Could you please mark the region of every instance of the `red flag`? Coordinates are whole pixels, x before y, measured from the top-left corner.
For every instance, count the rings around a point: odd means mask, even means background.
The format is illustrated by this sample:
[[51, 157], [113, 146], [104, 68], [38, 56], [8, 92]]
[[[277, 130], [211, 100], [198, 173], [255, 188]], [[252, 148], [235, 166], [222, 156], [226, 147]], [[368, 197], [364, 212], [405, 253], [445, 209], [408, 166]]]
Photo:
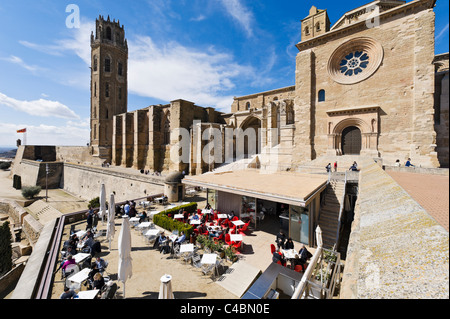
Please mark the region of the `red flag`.
[[26, 128], [19, 130], [17, 130], [17, 133], [25, 133], [26, 132]]

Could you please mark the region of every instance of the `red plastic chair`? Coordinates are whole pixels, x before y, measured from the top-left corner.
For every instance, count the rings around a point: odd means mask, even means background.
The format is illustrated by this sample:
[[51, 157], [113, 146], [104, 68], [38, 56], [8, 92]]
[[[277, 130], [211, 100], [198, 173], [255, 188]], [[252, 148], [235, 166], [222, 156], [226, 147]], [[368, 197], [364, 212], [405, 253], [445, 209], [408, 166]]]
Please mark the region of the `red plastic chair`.
[[276, 250], [275, 246], [273, 245], [275, 244], [271, 244], [270, 246], [271, 250], [271, 254], [273, 254]]
[[215, 242], [216, 241], [220, 241], [224, 239], [223, 233], [222, 233], [218, 236], [220, 237], [214, 237]]
[[232, 219], [232, 221], [237, 221], [239, 218], [236, 216], [235, 215]]
[[303, 272], [304, 270], [303, 265], [296, 265], [294, 269], [294, 271], [299, 272]]
[[237, 250], [241, 248], [242, 242], [243, 241], [240, 241], [232, 243], [232, 245], [236, 250], [237, 248]]
[[239, 230], [240, 235], [241, 234], [244, 234], [245, 230], [246, 232], [250, 223], [250, 221], [249, 221], [243, 225]]
[[225, 237], [225, 243], [230, 246], [232, 245], [232, 243], [230, 239], [230, 234], [226, 234]]

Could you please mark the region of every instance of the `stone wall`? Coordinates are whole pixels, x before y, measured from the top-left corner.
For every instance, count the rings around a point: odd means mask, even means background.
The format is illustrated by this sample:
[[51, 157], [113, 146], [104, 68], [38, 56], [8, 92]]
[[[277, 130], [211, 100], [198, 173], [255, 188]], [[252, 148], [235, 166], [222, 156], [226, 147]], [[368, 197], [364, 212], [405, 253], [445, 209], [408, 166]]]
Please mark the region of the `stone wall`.
[[130, 199], [148, 196], [155, 194], [163, 193], [163, 183], [162, 179], [146, 175], [136, 175], [124, 173], [112, 169], [104, 168], [98, 168], [80, 165], [65, 163], [64, 168], [63, 177], [61, 183], [61, 188], [68, 192], [85, 200], [90, 200], [95, 197], [99, 196], [101, 185], [104, 182], [108, 198], [111, 193], [115, 192], [115, 198], [116, 202], [124, 201]]
[[340, 295], [340, 299], [449, 299], [449, 239], [448, 232], [441, 226], [415, 201], [377, 164], [369, 160], [358, 163], [361, 168], [359, 176], [359, 191], [355, 209], [355, 216], [352, 226]]

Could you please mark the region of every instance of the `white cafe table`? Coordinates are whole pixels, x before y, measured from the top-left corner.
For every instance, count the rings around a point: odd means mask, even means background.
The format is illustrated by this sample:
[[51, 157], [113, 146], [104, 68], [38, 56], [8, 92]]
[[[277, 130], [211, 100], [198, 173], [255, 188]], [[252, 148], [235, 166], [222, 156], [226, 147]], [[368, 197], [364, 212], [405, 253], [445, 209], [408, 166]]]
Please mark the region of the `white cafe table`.
[[86, 230], [80, 230], [80, 231], [73, 233], [76, 235], [77, 235], [78, 238], [80, 238], [86, 234]]
[[73, 256], [73, 259], [74, 257], [76, 263], [78, 264], [82, 262], [87, 259], [90, 255], [91, 254], [85, 253], [78, 253]]
[[96, 297], [100, 290], [99, 289], [95, 289], [93, 290], [81, 291], [77, 293], [78, 298], [75, 299], [94, 299]]
[[137, 228], [146, 228], [151, 227], [152, 223], [153, 222], [144, 222], [140, 223], [140, 224], [135, 227]]
[[145, 234], [145, 236], [149, 237], [153, 236], [157, 236], [161, 231], [158, 229], [149, 229]]
[[168, 236], [171, 241], [174, 242], [178, 237], [179, 236], [173, 234]]
[[180, 253], [193, 252], [194, 248], [194, 246], [191, 242], [190, 244], [184, 244], [180, 245]]
[[283, 249], [281, 250], [283, 254], [286, 257], [284, 258], [290, 259], [294, 259], [296, 254], [298, 253], [293, 249]]
[[245, 223], [241, 220], [236, 220], [231, 222], [238, 227], [244, 225]]
[[201, 221], [197, 219], [198, 220], [192, 219], [190, 221], [191, 226], [192, 225], [197, 225], [201, 224]]
[[139, 222], [140, 218], [138, 217], [133, 217], [129, 218], [129, 220], [130, 223], [136, 222]]
[[223, 219], [227, 219], [228, 217], [228, 215], [226, 214], [218, 214], [218, 216], [217, 214], [218, 218]]
[[213, 210], [211, 209], [204, 209], [200, 212], [203, 214], [213, 214]]
[[201, 261], [201, 264], [215, 264], [217, 259], [217, 254], [213, 253], [211, 254], [203, 254]]
[[240, 234], [230, 234], [230, 241], [239, 242], [239, 241], [243, 241], [243, 236]]
[[92, 270], [89, 268], [85, 268], [80, 271], [76, 273], [69, 277], [68, 278], [70, 281], [81, 284], [83, 282], [88, 278], [89, 272]]
[[182, 214], [175, 214], [174, 217], [174, 219], [183, 219], [184, 217], [184, 215]]

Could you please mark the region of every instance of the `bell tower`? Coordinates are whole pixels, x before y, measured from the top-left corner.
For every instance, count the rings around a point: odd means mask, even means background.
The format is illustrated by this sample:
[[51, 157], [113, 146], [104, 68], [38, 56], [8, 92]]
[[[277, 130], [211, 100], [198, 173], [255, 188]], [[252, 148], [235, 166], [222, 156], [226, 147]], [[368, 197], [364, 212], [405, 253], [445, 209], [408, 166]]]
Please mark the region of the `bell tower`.
[[91, 119], [90, 124], [91, 130], [90, 143], [93, 155], [103, 158], [110, 162], [113, 131], [113, 116], [119, 114], [127, 112], [127, 73], [128, 51], [127, 41], [125, 35], [124, 27], [120, 25], [119, 21], [110, 21], [109, 15], [106, 21], [102, 15], [96, 21], [96, 31], [91, 33]]
[[315, 6], [312, 6], [309, 12], [309, 14], [305, 19], [301, 20], [301, 28], [302, 26], [301, 35], [301, 41], [304, 41], [325, 33], [330, 30], [330, 21], [326, 10], [317, 9]]

